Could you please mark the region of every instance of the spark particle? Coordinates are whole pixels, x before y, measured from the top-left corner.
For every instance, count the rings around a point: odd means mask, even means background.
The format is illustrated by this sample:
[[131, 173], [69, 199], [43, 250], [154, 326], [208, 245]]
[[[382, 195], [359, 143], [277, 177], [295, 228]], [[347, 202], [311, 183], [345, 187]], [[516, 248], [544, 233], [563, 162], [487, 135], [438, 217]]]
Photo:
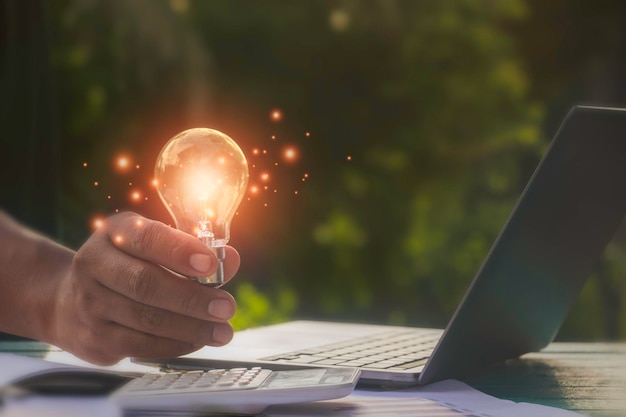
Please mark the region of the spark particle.
[[130, 163], [130, 161], [128, 157], [126, 156], [119, 156], [117, 160], [117, 167], [121, 170], [125, 170], [129, 167]]
[[131, 200], [135, 201], [139, 201], [142, 197], [142, 195], [140, 191], [136, 190], [132, 192], [131, 192], [130, 196]]
[[88, 166], [87, 162], [85, 162], [81, 165], [83, 165], [83, 167], [87, 167]]
[[284, 159], [288, 162], [292, 162], [292, 163], [296, 161], [298, 157], [298, 151], [295, 147], [291, 146], [289, 146], [284, 148], [282, 153], [283, 155], [283, 159]]
[[94, 181], [93, 185], [94, 183], [94, 186], [98, 187], [96, 186], [99, 186], [99, 182], [98, 181]]
[[270, 113], [270, 119], [274, 122], [279, 122], [282, 120], [283, 116], [283, 114], [281, 110], [279, 109], [273, 109]]
[[96, 217], [93, 221], [93, 225], [94, 229], [100, 229], [103, 225], [104, 227], [104, 219], [100, 217]]

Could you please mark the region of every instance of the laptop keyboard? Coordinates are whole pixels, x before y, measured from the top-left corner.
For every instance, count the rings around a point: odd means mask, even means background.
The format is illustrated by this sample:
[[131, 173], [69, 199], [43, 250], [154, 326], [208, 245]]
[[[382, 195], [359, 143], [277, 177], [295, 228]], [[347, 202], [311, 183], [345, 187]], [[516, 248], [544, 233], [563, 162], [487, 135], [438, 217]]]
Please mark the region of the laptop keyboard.
[[411, 331], [404, 331], [380, 334], [351, 340], [344, 342], [325, 345], [263, 358], [261, 360], [303, 364], [328, 365], [345, 366], [384, 370], [406, 370], [421, 367], [426, 363], [441, 335], [440, 331], [417, 334]]

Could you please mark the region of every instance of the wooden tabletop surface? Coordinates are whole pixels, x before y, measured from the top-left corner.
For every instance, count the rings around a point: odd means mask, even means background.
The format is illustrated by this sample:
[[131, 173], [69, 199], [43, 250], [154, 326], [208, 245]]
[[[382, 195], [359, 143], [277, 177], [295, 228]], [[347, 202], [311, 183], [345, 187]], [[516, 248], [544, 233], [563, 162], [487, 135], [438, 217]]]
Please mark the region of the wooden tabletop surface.
[[519, 402], [530, 402], [577, 411], [585, 415], [602, 417], [611, 416], [626, 417], [626, 343], [554, 343], [541, 352], [528, 354], [519, 359], [511, 360], [503, 364], [495, 366], [480, 375], [464, 380], [477, 389], [494, 396]]

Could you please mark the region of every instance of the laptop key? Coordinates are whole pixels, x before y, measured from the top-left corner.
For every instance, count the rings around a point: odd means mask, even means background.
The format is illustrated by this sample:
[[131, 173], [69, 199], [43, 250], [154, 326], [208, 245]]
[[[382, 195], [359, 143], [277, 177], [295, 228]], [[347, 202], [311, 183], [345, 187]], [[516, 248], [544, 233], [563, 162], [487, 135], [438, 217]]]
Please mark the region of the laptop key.
[[341, 362], [337, 365], [343, 366], [356, 367], [362, 367], [367, 365], [371, 362], [370, 361], [366, 361], [353, 360], [353, 361]]
[[317, 365], [336, 365], [345, 361], [341, 360], [335, 359], [323, 359], [315, 362], [313, 362]]
[[416, 361], [410, 362], [398, 365], [400, 367], [403, 369], [410, 369], [418, 366], [422, 366], [425, 365], [428, 359], [426, 358], [427, 359], [423, 359]]
[[290, 360], [291, 362], [302, 363], [312, 363], [324, 358], [323, 357], [308, 355], [302, 355]]

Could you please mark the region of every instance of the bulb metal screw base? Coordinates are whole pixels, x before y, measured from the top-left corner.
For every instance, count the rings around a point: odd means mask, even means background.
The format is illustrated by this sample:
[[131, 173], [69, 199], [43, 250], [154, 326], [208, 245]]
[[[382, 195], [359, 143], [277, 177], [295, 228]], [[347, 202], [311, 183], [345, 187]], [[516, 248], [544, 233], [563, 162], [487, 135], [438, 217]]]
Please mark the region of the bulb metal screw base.
[[189, 278], [203, 285], [215, 288], [217, 288], [223, 285], [225, 280], [224, 275], [224, 261], [226, 254], [224, 245], [219, 247], [210, 247], [215, 253], [217, 257], [218, 261], [218, 265], [215, 274], [205, 277], [191, 277]]

